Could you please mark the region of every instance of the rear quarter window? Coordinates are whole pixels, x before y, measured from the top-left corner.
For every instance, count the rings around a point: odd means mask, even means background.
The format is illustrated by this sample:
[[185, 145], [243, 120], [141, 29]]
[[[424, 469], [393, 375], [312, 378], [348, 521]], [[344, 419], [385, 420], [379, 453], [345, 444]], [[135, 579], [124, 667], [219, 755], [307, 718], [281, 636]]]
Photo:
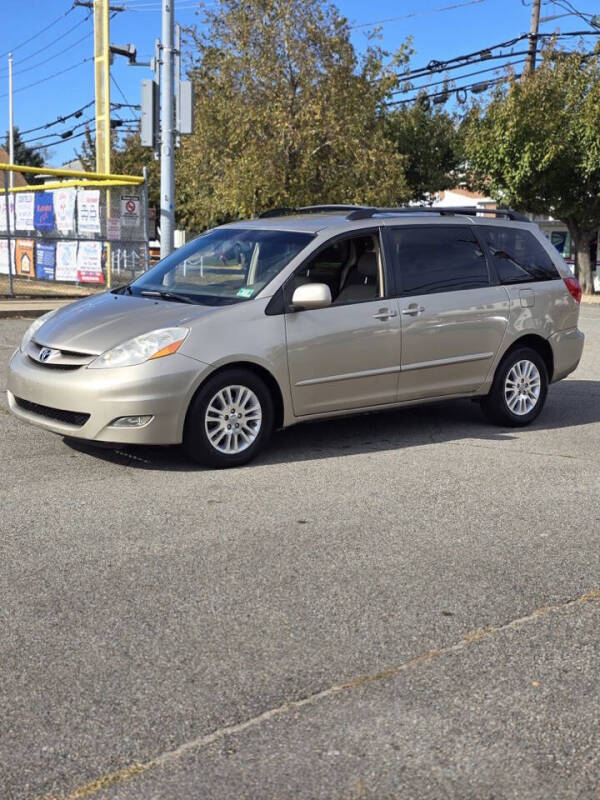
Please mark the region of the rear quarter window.
[[487, 226], [482, 226], [481, 231], [489, 252], [492, 266], [496, 273], [501, 284], [509, 284], [560, 279], [558, 271], [547, 252], [533, 234], [526, 230]]

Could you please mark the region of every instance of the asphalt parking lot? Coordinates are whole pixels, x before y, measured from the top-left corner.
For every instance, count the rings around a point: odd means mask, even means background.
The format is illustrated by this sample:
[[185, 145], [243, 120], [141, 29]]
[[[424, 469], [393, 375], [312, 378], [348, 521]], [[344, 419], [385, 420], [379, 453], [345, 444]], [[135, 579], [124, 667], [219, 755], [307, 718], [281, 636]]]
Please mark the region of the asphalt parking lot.
[[[518, 431], [491, 427], [474, 403], [458, 402], [305, 425], [276, 434], [267, 452], [253, 464], [235, 471], [210, 471], [189, 465], [177, 448], [100, 451], [74, 445], [10, 417], [4, 393], [0, 401], [1, 508], [0, 567], [0, 797], [7, 800], [43, 797], [139, 800], [197, 798], [332, 798], [343, 800], [410, 798], [598, 798], [600, 787], [600, 307], [582, 307], [581, 324], [588, 338], [582, 363], [573, 376], [551, 388], [546, 409], [533, 427]], [[0, 319], [0, 387], [5, 388], [7, 362], [29, 321]]]

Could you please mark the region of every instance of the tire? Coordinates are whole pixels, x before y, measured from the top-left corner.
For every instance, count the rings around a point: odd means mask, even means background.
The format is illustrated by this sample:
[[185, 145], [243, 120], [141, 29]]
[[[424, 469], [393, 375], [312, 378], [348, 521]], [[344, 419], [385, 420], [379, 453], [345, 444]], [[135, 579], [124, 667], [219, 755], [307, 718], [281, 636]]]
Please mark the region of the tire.
[[500, 426], [519, 427], [526, 426], [534, 421], [542, 410], [546, 400], [548, 385], [548, 374], [545, 362], [537, 351], [528, 347], [521, 347], [511, 351], [504, 357], [496, 371], [491, 389], [488, 395], [482, 399], [481, 406], [486, 417], [492, 422]]
[[249, 370], [241, 368], [233, 368], [222, 371], [208, 380], [196, 395], [189, 407], [184, 428], [183, 447], [186, 454], [191, 460], [206, 466], [225, 468], [241, 466], [252, 460], [268, 442], [273, 428], [274, 418], [273, 401], [268, 387], [261, 378]]

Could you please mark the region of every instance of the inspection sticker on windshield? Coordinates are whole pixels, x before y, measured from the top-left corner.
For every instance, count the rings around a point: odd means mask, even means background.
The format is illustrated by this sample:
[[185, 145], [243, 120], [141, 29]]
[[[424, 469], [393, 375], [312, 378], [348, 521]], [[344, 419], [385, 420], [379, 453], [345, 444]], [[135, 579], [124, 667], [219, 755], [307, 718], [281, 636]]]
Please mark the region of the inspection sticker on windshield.
[[241, 297], [250, 298], [254, 293], [254, 289], [246, 287], [239, 289], [236, 294]]

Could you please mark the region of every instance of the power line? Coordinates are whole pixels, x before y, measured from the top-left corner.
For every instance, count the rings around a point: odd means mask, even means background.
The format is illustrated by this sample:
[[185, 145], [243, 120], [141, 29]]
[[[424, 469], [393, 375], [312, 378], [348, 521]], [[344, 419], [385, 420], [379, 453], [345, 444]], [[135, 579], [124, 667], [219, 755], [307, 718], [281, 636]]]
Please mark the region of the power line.
[[554, 4], [568, 11], [572, 15], [577, 16], [593, 28], [598, 29], [598, 25], [595, 23], [596, 17], [593, 15], [586, 12], [582, 12], [575, 8], [575, 6], [568, 0], [555, 0]]
[[[91, 12], [57, 38], [45, 46], [35, 50], [35, 52], [15, 62], [17, 66], [37, 56], [43, 52], [49, 49], [67, 37], [75, 30], [86, 23], [91, 18], [92, 14]], [[71, 48], [84, 39], [80, 39], [70, 45]], [[55, 55], [59, 56], [64, 50]]]
[[59, 117], [55, 120], [51, 122], [25, 130], [19, 132], [23, 135], [40, 130], [49, 128], [66, 121], [71, 118], [81, 116], [83, 112], [93, 105], [95, 101], [93, 99], [92, 101], [70, 113]]
[[[475, 90], [481, 92], [494, 85], [508, 80], [521, 78], [522, 73], [515, 73], [496, 78], [457, 87], [448, 88], [447, 92], [448, 96], [455, 93], [471, 91]], [[410, 98], [395, 101], [391, 101], [385, 104], [386, 106], [396, 106], [433, 98], [445, 94], [444, 91], [425, 94], [414, 88], [405, 91], [418, 91], [418, 94]], [[581, 57], [586, 60], [597, 56], [597, 53], [589, 53]], [[523, 63], [524, 59], [514, 62], [514, 64]], [[481, 72], [488, 71], [492, 71], [492, 67], [488, 70], [482, 70]], [[466, 74], [458, 77], [460, 78], [469, 76]], [[446, 83], [446, 81], [442, 81], [438, 83]], [[426, 87], [420, 87], [421, 90]], [[507, 64], [503, 66], [511, 66]]]
[[[522, 53], [507, 53], [500, 56], [492, 56], [492, 50], [505, 49], [529, 38], [529, 34], [522, 34], [509, 40], [499, 43], [462, 55], [441, 61], [432, 60], [424, 67], [408, 70], [398, 74], [403, 79], [423, 77], [430, 74], [441, 72], [469, 65], [475, 61], [483, 61], [504, 57], [508, 58]], [[578, 36], [600, 35], [600, 31], [573, 31], [556, 34], [544, 33], [538, 35], [538, 38], [566, 38]], [[455, 63], [457, 67], [451, 67]]]
[[485, 2], [485, 0], [466, 0], [466, 2], [457, 3], [450, 5], [437, 8], [423, 10], [396, 17], [388, 18], [367, 23], [360, 23], [349, 26], [350, 30], [381, 25], [416, 17], [431, 14], [438, 13], [449, 10], [453, 10], [480, 3]]
[[[499, 70], [508, 67], [524, 63], [526, 59], [519, 59], [499, 66], [495, 66], [462, 74], [451, 80], [457, 80]], [[443, 85], [449, 83], [449, 79], [433, 82], [422, 86], [392, 91], [391, 95], [406, 94], [414, 91], [419, 92], [423, 90], [426, 90], [433, 86]], [[449, 91], [454, 91], [454, 89], [449, 89]]]
[[[475, 83], [449, 89], [447, 93], [457, 93], [462, 91], [466, 92], [476, 87], [481, 91], [485, 91], [489, 86], [509, 80], [521, 77], [521, 73], [503, 76], [480, 83]], [[428, 94], [420, 94], [414, 97], [396, 101], [392, 101], [385, 104], [387, 106], [396, 106], [436, 97], [441, 92], [436, 92]]]
[[95, 121], [95, 117], [92, 117], [79, 123], [71, 129], [59, 134], [55, 132], [40, 135], [23, 141], [24, 144], [37, 141], [54, 136], [59, 136], [63, 140], [70, 139], [74, 131], [86, 126]]
[[[50, 75], [46, 76], [40, 80], [14, 90], [13, 94], [21, 92], [41, 84], [72, 70], [86, 63], [94, 60], [93, 55], [80, 61], [62, 70], [56, 72]], [[8, 97], [8, 93], [0, 94], [0, 98]]]
[[0, 54], [0, 58], [3, 58], [12, 52], [13, 53], [38, 37], [44, 33], [72, 12], [75, 6], [71, 4], [71, 7], [56, 18], [54, 20], [27, 39], [19, 43], [8, 50]]
[[[70, 45], [57, 53], [39, 62], [24, 69], [13, 72], [14, 77], [38, 68], [60, 56], [72, 50], [77, 45], [93, 36], [93, 31], [91, 31], [82, 37], [74, 42]], [[3, 73], [1, 77], [5, 77]]]
[[111, 79], [124, 101], [124, 104], [118, 104], [122, 107], [134, 107], [134, 104], [131, 104], [121, 88], [119, 84], [114, 76], [111, 71]]
[[[31, 147], [30, 150], [44, 150], [56, 145], [61, 144], [64, 142], [71, 142], [76, 139], [78, 139], [86, 135], [87, 129], [78, 133], [71, 132], [69, 136], [65, 136], [44, 144]], [[136, 119], [121, 120], [125, 124], [139, 121]], [[138, 132], [135, 128], [130, 131], [133, 132]], [[93, 121], [92, 119], [85, 122]]]
[[86, 134], [86, 130], [65, 139], [60, 139], [40, 145], [34, 146], [29, 149], [34, 150], [44, 150], [54, 146], [58, 144], [61, 144], [66, 141], [70, 142], [76, 139], [80, 138]]

